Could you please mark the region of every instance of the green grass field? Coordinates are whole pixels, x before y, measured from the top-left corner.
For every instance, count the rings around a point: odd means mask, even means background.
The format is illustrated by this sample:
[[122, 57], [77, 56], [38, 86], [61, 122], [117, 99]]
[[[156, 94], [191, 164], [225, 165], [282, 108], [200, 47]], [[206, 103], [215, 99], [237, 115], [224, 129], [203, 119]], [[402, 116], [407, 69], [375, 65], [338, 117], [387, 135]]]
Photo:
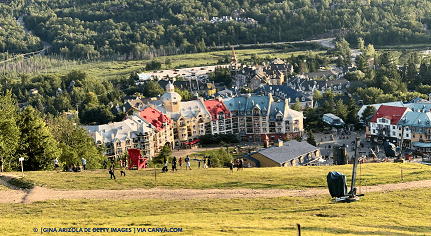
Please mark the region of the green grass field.
[[[40, 202], [29, 204], [0, 204], [0, 211], [2, 215], [0, 226], [0, 235], [39, 235], [42, 228], [64, 228], [69, 227], [78, 228], [131, 228], [132, 233], [93, 232], [89, 233], [42, 233], [46, 235], [186, 235], [296, 235], [296, 223], [301, 224], [301, 235], [322, 235], [326, 236], [341, 235], [399, 235], [403, 236], [420, 235], [431, 235], [431, 210], [429, 203], [430, 189], [412, 190], [375, 193], [368, 194], [355, 203], [336, 203], [328, 196], [305, 198], [282, 197], [278, 198], [227, 199], [197, 200], [104, 200], [100, 201], [92, 200], [63, 200]], [[177, 228], [182, 228], [182, 233], [139, 233], [133, 234], [133, 230], [143, 228], [147, 229], [156, 227]], [[38, 232], [34, 233], [36, 227]]]
[[[55, 189], [122, 189], [145, 188], [161, 187], [177, 189], [233, 189], [237, 188], [260, 189], [290, 189], [327, 188], [326, 177], [329, 171], [338, 171], [346, 175], [349, 184], [352, 172], [352, 165], [337, 166], [274, 168], [246, 168], [242, 171], [235, 170], [231, 174], [228, 168], [213, 168], [207, 169], [197, 168], [197, 162], [192, 162], [192, 170], [185, 171], [185, 166], [177, 172], [160, 173], [161, 167], [156, 170], [156, 183], [154, 170], [127, 170], [127, 177], [120, 177], [120, 172], [116, 171], [117, 181], [109, 180], [108, 170], [90, 170], [76, 173], [72, 172], [62, 172], [58, 173], [54, 171], [25, 172], [24, 179], [33, 182], [37, 185]], [[373, 164], [360, 164], [357, 171], [357, 185], [372, 185], [431, 179], [431, 166], [412, 163], [405, 164], [391, 163], [383, 163]], [[401, 168], [404, 176], [401, 180]]]
[[[151, 61], [149, 60], [108, 61], [110, 60], [98, 61], [93, 61], [89, 62], [50, 58], [36, 58], [31, 59], [35, 61], [32, 63], [45, 69], [37, 69], [38, 73], [60, 73], [62, 74], [75, 69], [83, 70], [91, 76], [101, 79], [116, 79], [125, 76], [129, 76], [132, 71], [143, 71], [146, 63]], [[226, 56], [230, 58], [231, 50], [225, 50], [221, 51], [180, 55], [162, 56], [155, 59], [162, 63], [162, 69], [183, 68], [212, 65], [216, 65], [219, 58]], [[292, 55], [306, 54], [306, 51], [287, 52], [283, 52], [280, 50], [269, 48], [265, 48], [261, 49], [242, 49], [235, 50], [238, 59], [243, 60], [247, 60], [254, 54], [261, 58], [265, 58], [268, 56], [272, 58], [282, 58], [286, 59]], [[169, 67], [163, 64], [167, 58], [171, 59], [172, 64]], [[324, 51], [313, 52], [316, 53], [324, 53]]]

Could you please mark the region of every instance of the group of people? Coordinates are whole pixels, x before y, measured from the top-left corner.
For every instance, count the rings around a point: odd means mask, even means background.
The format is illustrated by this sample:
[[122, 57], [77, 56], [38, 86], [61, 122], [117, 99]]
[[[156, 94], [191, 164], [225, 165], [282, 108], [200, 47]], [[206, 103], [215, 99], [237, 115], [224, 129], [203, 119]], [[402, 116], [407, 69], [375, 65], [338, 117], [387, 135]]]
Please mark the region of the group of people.
[[[171, 164], [172, 166], [172, 171], [175, 172], [177, 171], [177, 161], [176, 157], [173, 157]], [[168, 172], [168, 161], [165, 157], [163, 163], [162, 173], [167, 172]], [[184, 160], [186, 164], [186, 169], [187, 171], [187, 166], [191, 171], [190, 162], [190, 158], [187, 156]], [[183, 159], [180, 157], [178, 161], [180, 168], [182, 168]]]
[[[127, 158], [125, 162], [123, 162], [120, 158], [119, 162], [120, 168], [120, 176], [123, 176], [124, 174], [124, 178], [126, 175], [126, 171], [128, 167], [128, 162]], [[115, 174], [115, 170], [114, 168], [115, 164], [115, 160], [113, 159], [111, 159], [111, 165], [108, 171], [110, 175], [110, 179], [114, 178], [115, 181], [116, 179]], [[107, 164], [105, 159], [104, 166]]]
[[[69, 165], [65, 165], [64, 167], [64, 171], [69, 172], [81, 172], [83, 170], [87, 170], [86, 164], [86, 160], [87, 159], [83, 158], [80, 160], [82, 161], [82, 165], [78, 164], [74, 165], [74, 164]], [[57, 171], [58, 172], [60, 171], [60, 167], [59, 163], [58, 158], [55, 158], [54, 160], [54, 164], [55, 168]]]

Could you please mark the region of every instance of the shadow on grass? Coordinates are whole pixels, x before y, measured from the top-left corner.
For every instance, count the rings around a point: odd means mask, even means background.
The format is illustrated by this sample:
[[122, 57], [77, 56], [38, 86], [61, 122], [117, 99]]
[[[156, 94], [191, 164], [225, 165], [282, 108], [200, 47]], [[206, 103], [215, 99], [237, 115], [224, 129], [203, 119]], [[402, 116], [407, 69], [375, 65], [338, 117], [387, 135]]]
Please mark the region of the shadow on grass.
[[232, 182], [219, 183], [212, 185], [215, 188], [236, 188], [255, 189], [278, 189], [286, 187], [284, 186], [286, 185], [264, 183], [260, 183], [252, 182], [253, 183], [247, 182], [236, 181]]
[[[413, 232], [417, 232], [430, 233], [431, 231], [431, 226], [371, 226], [377, 228], [391, 229], [401, 231]], [[407, 234], [410, 235], [412, 234]], [[398, 233], [397, 235], [399, 235]]]
[[[411, 236], [411, 234], [409, 233], [389, 232], [386, 230], [378, 230], [374, 231], [369, 229], [367, 229], [363, 231], [354, 230], [354, 228], [349, 229], [345, 229], [324, 227], [309, 227], [301, 225], [301, 232], [305, 235], [316, 235], [315, 233], [313, 234], [312, 232], [317, 232], [321, 233], [323, 232], [327, 233], [340, 234], [361, 235], [388, 235], [407, 236]], [[375, 227], [377, 226], [366, 226], [369, 227]], [[377, 227], [378, 228], [384, 228], [382, 227]], [[391, 228], [389, 227], [384, 227], [385, 228]]]

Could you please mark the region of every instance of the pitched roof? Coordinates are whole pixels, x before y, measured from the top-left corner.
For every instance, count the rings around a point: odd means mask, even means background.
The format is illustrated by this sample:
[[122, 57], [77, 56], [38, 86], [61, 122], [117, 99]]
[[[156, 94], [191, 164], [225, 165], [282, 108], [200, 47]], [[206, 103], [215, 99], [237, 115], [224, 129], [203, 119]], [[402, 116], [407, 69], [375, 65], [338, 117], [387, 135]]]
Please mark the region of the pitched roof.
[[128, 138], [132, 138], [137, 137], [136, 132], [151, 132], [151, 129], [148, 128], [148, 124], [145, 124], [136, 119], [128, 119], [123, 121], [119, 122], [110, 123], [102, 125], [98, 125], [84, 126], [93, 138], [95, 138], [95, 142], [99, 141], [103, 143], [113, 142], [118, 140], [119, 141], [124, 141]]
[[362, 117], [362, 114], [365, 110], [367, 106], [374, 106], [376, 109], [377, 110], [379, 109], [381, 105], [391, 106], [400, 107], [404, 107], [404, 106], [403, 102], [399, 101], [395, 102], [393, 102], [383, 103], [375, 104], [363, 105], [358, 112], [358, 116], [361, 117]]
[[400, 120], [408, 108], [404, 107], [398, 107], [382, 105], [377, 111], [373, 117], [370, 122], [377, 122], [377, 119], [384, 117], [390, 120], [392, 125], [397, 125]]
[[245, 111], [246, 107], [247, 99], [246, 97], [232, 97], [230, 98], [225, 98], [223, 99], [224, 103], [230, 111]]
[[205, 106], [210, 113], [213, 121], [217, 120], [218, 115], [221, 111], [225, 116], [225, 118], [230, 118], [230, 112], [223, 102], [216, 99], [211, 99], [213, 100], [208, 100], [204, 101]]
[[429, 112], [423, 113], [425, 112], [407, 111], [401, 119], [398, 124], [399, 125], [406, 126], [425, 127], [429, 127], [431, 123], [431, 113]]
[[314, 151], [318, 149], [318, 148], [306, 142], [299, 142], [295, 140], [290, 140], [292, 141], [284, 142], [283, 146], [280, 147], [274, 146], [256, 152], [280, 164], [284, 163], [298, 157], [303, 155]]
[[281, 118], [282, 116], [284, 119], [285, 114], [286, 106], [285, 102], [273, 102], [272, 104], [271, 102], [270, 115], [269, 120], [275, 120], [277, 114], [281, 114]]
[[281, 85], [266, 85], [262, 87], [258, 90], [262, 93], [267, 93], [271, 92], [274, 96], [279, 97], [285, 98], [289, 98], [292, 100], [289, 102], [295, 102], [297, 98], [298, 98], [301, 102], [303, 97], [306, 101], [311, 101], [310, 97], [306, 94], [304, 92], [298, 91], [285, 84]]
[[258, 105], [260, 110], [263, 111], [268, 111], [269, 109], [269, 97], [267, 96], [250, 96], [247, 100], [246, 109], [247, 111], [251, 111], [256, 105]]
[[172, 122], [170, 118], [158, 110], [149, 106], [139, 112], [139, 116], [149, 123], [151, 124], [160, 131], [164, 129], [163, 123], [166, 122], [167, 124], [171, 124]]

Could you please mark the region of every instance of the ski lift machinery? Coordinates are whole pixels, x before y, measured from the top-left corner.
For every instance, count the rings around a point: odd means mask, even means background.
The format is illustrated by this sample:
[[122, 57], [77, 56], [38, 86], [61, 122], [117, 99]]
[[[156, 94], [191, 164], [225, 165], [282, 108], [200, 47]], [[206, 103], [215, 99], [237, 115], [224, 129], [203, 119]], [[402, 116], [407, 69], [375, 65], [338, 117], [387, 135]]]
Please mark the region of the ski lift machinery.
[[[357, 169], [359, 158], [360, 137], [356, 137], [356, 143], [355, 154], [353, 164], [352, 178], [350, 191], [344, 196], [340, 196], [335, 198], [336, 203], [337, 202], [351, 202], [359, 200], [359, 197], [364, 196], [364, 194], [357, 194], [356, 183]], [[331, 187], [328, 178], [328, 188], [330, 188]], [[331, 188], [330, 191], [331, 193]]]

